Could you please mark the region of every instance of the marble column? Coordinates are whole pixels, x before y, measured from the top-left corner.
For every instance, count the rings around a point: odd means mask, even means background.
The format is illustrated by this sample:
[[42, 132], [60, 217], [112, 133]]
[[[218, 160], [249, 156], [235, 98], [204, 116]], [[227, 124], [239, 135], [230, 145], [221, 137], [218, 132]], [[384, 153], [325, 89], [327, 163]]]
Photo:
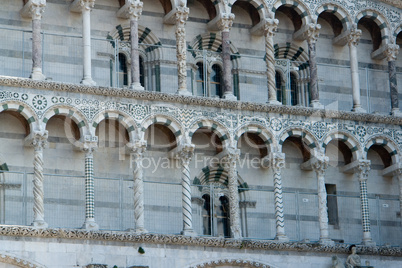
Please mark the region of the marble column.
[[182, 173], [181, 177], [182, 181], [182, 198], [183, 220], [183, 229], [182, 234], [185, 235], [195, 236], [196, 234], [193, 229], [192, 220], [192, 207], [191, 198], [192, 196], [191, 192], [191, 188], [190, 173], [189, 164], [194, 154], [195, 145], [191, 144], [185, 144], [181, 150], [178, 154], [182, 169]]
[[398, 89], [396, 73], [396, 63], [395, 63], [397, 55], [399, 52], [399, 46], [395, 44], [388, 45], [388, 47], [386, 53], [388, 63], [389, 79], [390, 90], [391, 106], [391, 114], [393, 115], [397, 115], [401, 116], [402, 115], [399, 109]]
[[232, 69], [230, 43], [230, 30], [232, 26], [234, 19], [234, 14], [223, 13], [221, 18], [219, 22], [219, 29], [221, 30], [222, 38], [222, 50], [223, 72], [223, 98], [229, 100], [237, 100], [237, 98], [234, 94], [233, 84]]
[[131, 83], [130, 88], [136, 90], [144, 90], [144, 88], [140, 82], [140, 69], [139, 56], [138, 33], [138, 20], [142, 13], [143, 2], [136, 0], [133, 1], [131, 1], [128, 11], [130, 19], [130, 29], [131, 51]]
[[34, 148], [34, 163], [33, 161], [34, 169], [33, 188], [34, 206], [33, 204], [34, 219], [32, 225], [37, 228], [47, 228], [48, 226], [44, 219], [44, 179], [43, 170], [44, 166], [43, 157], [43, 150], [47, 145], [48, 131], [44, 130], [42, 131], [36, 131], [34, 132], [30, 141], [31, 144]]
[[358, 43], [360, 39], [362, 33], [361, 30], [355, 28], [353, 29], [352, 29], [348, 37], [348, 41], [350, 56], [350, 62], [351, 74], [352, 86], [353, 106], [352, 111], [357, 112], [365, 112], [365, 111], [361, 106], [361, 95], [360, 88], [359, 71], [358, 67], [357, 48]]
[[265, 39], [266, 65], [267, 69], [268, 91], [268, 103], [275, 105], [281, 105], [281, 102], [277, 100], [277, 93], [275, 77], [275, 65], [274, 44], [273, 37], [275, 34], [279, 21], [276, 19], [266, 19], [266, 22], [264, 26]]
[[312, 164], [312, 169], [316, 172], [317, 178], [318, 200], [318, 214], [320, 233], [320, 244], [331, 244], [335, 243], [329, 238], [327, 203], [327, 195], [325, 185], [325, 172], [328, 166], [329, 158], [323, 154], [317, 154]]
[[310, 78], [310, 89], [311, 95], [310, 106], [316, 108], [323, 108], [323, 106], [319, 101], [318, 80], [318, 76], [316, 58], [316, 42], [319, 35], [319, 31], [322, 27], [318, 24], [311, 23], [307, 31], [307, 38], [309, 58]]
[[42, 14], [46, 6], [46, 0], [32, 0], [26, 3], [26, 8], [22, 10], [22, 15], [28, 16], [32, 18], [32, 71], [30, 77], [34, 80], [44, 80], [45, 78], [42, 72], [42, 49], [41, 26], [41, 22]]
[[276, 235], [275, 239], [281, 241], [289, 241], [289, 240], [285, 233], [284, 213], [283, 208], [283, 201], [282, 184], [281, 171], [285, 165], [285, 153], [270, 153], [270, 160], [274, 175], [274, 204], [275, 208], [276, 230]]
[[85, 206], [86, 204], [85, 211], [85, 221], [82, 229], [94, 230], [98, 230], [99, 228], [98, 224], [95, 221], [95, 205], [94, 182], [94, 172], [93, 157], [93, 153], [97, 147], [97, 142], [85, 142], [82, 149], [85, 154]]
[[398, 168], [394, 173], [394, 174], [392, 175], [397, 176], [399, 184], [399, 195], [400, 209], [400, 213], [402, 216], [402, 168]]
[[230, 216], [231, 234], [232, 238], [236, 239], [240, 239], [242, 235], [241, 234], [240, 221], [239, 198], [238, 188], [237, 169], [237, 163], [240, 154], [240, 150], [232, 148], [230, 148], [227, 155], [223, 157], [222, 162], [223, 166], [228, 172], [228, 184], [229, 196]]
[[82, 84], [90, 86], [95, 86], [96, 84], [92, 79], [92, 74], [91, 51], [91, 27], [90, 22], [91, 24], [90, 15], [91, 11], [95, 4], [95, 0], [78, 0], [81, 8], [83, 25], [83, 31], [82, 35], [83, 43], [83, 78], [81, 81]]
[[130, 157], [133, 170], [133, 175], [134, 185], [133, 189], [134, 193], [134, 207], [135, 229], [135, 233], [146, 233], [144, 215], [144, 190], [143, 173], [143, 169], [142, 165], [143, 155], [146, 149], [147, 142], [143, 140], [137, 140], [129, 147], [131, 151], [131, 157]]
[[187, 90], [187, 66], [186, 60], [187, 56], [186, 41], [186, 31], [185, 26], [188, 18], [189, 12], [189, 8], [185, 7], [184, 4], [182, 6], [178, 6], [175, 14], [176, 24], [176, 32], [175, 30], [176, 38], [176, 53], [177, 59], [178, 81], [178, 89], [177, 93], [181, 95], [191, 95], [191, 92]]
[[359, 163], [357, 167], [357, 173], [359, 182], [360, 192], [361, 212], [363, 231], [363, 245], [374, 245], [376, 244], [372, 241], [370, 227], [370, 217], [368, 201], [367, 194], [367, 181], [368, 175], [370, 168], [371, 161], [367, 160], [359, 160]]

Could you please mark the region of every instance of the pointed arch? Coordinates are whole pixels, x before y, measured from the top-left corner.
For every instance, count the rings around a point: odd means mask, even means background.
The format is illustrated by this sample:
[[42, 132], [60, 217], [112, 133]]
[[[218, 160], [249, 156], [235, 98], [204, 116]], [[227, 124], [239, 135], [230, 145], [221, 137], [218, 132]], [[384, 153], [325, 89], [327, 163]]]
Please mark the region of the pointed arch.
[[153, 115], [143, 120], [141, 124], [140, 138], [143, 139], [145, 134], [145, 132], [151, 125], [155, 124], [159, 124], [165, 126], [172, 132], [175, 137], [177, 144], [181, 140], [183, 133], [184, 133], [183, 128], [179, 121], [172, 117], [164, 115], [156, 114], [158, 115]]
[[138, 128], [134, 120], [128, 115], [120, 111], [118, 112], [111, 110], [107, 110], [99, 113], [95, 116], [92, 122], [92, 125], [90, 125], [90, 133], [95, 136], [95, 132], [97, 127], [99, 123], [106, 119], [113, 119], [117, 121], [123, 125], [127, 131], [129, 136], [130, 142], [135, 140], [137, 137]]
[[361, 159], [361, 153], [362, 149], [360, 144], [357, 139], [348, 133], [346, 132], [336, 130], [329, 133], [325, 136], [323, 140], [322, 147], [325, 151], [327, 147], [327, 146], [331, 141], [338, 140], [343, 142], [350, 150], [352, 154], [353, 160], [351, 161]]
[[267, 129], [263, 126], [255, 123], [249, 123], [251, 124], [244, 125], [240, 127], [235, 131], [235, 135], [234, 137], [235, 141], [238, 141], [241, 136], [246, 133], [251, 133], [255, 134], [262, 139], [268, 150], [268, 152], [273, 151], [273, 146], [275, 139], [273, 134]]
[[381, 146], [388, 152], [391, 157], [392, 162], [391, 165], [394, 164], [399, 163], [400, 159], [399, 154], [400, 156], [400, 152], [397, 143], [385, 136], [378, 135], [371, 138], [365, 143], [364, 148], [364, 152], [363, 158], [367, 160], [367, 153], [371, 146], [373, 145], [377, 145]]
[[72, 119], [76, 124], [79, 129], [81, 137], [85, 137], [84, 136], [88, 131], [89, 133], [89, 125], [87, 120], [83, 114], [78, 110], [75, 107], [66, 105], [56, 105], [54, 106], [53, 106], [44, 113], [42, 121], [43, 124], [45, 129], [48, 122], [53, 116], [62, 115]]
[[381, 41], [380, 46], [383, 45], [387, 44], [389, 42], [390, 28], [389, 23], [385, 17], [380, 13], [376, 10], [370, 9], [366, 9], [361, 11], [356, 15], [355, 20], [355, 24], [357, 25], [361, 19], [366, 18], [371, 20], [379, 27], [381, 34]]
[[22, 102], [16, 101], [8, 101], [4, 102], [0, 102], [0, 113], [6, 111], [12, 111], [16, 112], [20, 114], [26, 119], [29, 126], [29, 132], [31, 133], [35, 128], [35, 124], [38, 124], [38, 127], [41, 127], [37, 116], [33, 109], [32, 109], [26, 104]]
[[206, 128], [210, 130], [217, 135], [220, 140], [222, 143], [223, 148], [226, 148], [228, 145], [231, 137], [229, 132], [227, 128], [221, 124], [213, 120], [207, 119], [203, 119], [192, 124], [189, 129], [188, 131], [188, 135], [190, 139], [191, 139], [195, 132], [200, 128]]

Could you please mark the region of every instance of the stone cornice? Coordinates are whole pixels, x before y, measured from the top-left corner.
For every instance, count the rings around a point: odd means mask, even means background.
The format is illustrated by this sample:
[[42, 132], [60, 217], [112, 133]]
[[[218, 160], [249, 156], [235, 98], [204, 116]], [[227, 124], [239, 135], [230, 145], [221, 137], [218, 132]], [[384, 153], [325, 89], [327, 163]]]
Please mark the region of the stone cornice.
[[0, 76], [0, 86], [23, 88], [30, 88], [44, 90], [85, 94], [107, 96], [121, 98], [128, 98], [152, 101], [159, 101], [173, 103], [180, 103], [190, 105], [213, 107], [243, 111], [250, 111], [268, 113], [286, 114], [302, 116], [309, 116], [334, 119], [378, 123], [396, 125], [402, 125], [402, 117], [386, 115], [359, 113], [333, 110], [317, 109], [306, 107], [285, 106], [277, 105], [271, 105], [251, 102], [233, 101], [204, 97], [186, 96], [175, 94], [157, 92], [141, 91], [109, 87], [91, 86], [87, 86], [80, 84], [71, 84], [48, 81], [40, 81], [23, 78]]
[[[312, 243], [288, 242], [282, 242], [262, 240], [232, 239], [209, 237], [196, 237], [177, 235], [147, 234], [139, 234], [132, 232], [104, 231], [90, 231], [82, 229], [39, 229], [28, 226], [14, 226], [0, 225], [0, 236], [17, 237], [22, 237], [49, 239], [70, 239], [89, 240], [106, 241], [128, 243], [138, 243], [165, 244], [187, 246], [199, 246], [237, 249], [266, 250], [292, 251], [303, 252], [330, 253], [345, 254], [349, 254], [349, 244], [323, 245]], [[357, 251], [358, 254], [402, 257], [402, 250], [398, 247], [358, 246]]]
[[402, 1], [398, 0], [380, 0], [380, 1], [390, 5], [402, 9]]

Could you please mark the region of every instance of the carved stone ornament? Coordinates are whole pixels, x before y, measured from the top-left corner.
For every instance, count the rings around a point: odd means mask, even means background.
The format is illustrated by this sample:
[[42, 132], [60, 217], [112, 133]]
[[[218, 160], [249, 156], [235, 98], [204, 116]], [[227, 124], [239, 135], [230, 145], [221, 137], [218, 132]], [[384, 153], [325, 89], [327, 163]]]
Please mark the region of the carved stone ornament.
[[312, 166], [313, 170], [318, 174], [316, 175], [323, 176], [325, 172], [325, 171], [328, 167], [329, 161], [329, 157], [319, 153], [314, 158], [316, 159], [312, 162]]
[[386, 54], [387, 61], [396, 61], [397, 57], [397, 56], [399, 53], [399, 45], [393, 44], [389, 44], [385, 52]]
[[[45, 266], [35, 263], [30, 260], [29, 261], [23, 258], [12, 255], [9, 253], [0, 252], [0, 263], [3, 263], [12, 265], [17, 267], [21, 267], [40, 268], [45, 268]], [[23, 264], [23, 266], [20, 265]]]
[[321, 25], [316, 23], [311, 23], [308, 25], [307, 34], [307, 41], [310, 43], [314, 43], [316, 42], [319, 35], [319, 32], [321, 28]]
[[367, 180], [369, 172], [371, 168], [370, 169], [371, 161], [369, 160], [359, 160], [359, 164], [356, 168], [356, 172], [358, 173], [359, 180]]
[[41, 150], [47, 147], [48, 143], [47, 138], [48, 140], [48, 132], [47, 130], [43, 130], [41, 131], [37, 131], [33, 132], [32, 136], [30, 140], [31, 145], [34, 147], [35, 151], [40, 150]]
[[276, 31], [277, 31], [278, 23], [279, 25], [279, 20], [275, 19], [266, 18], [265, 21], [264, 28], [264, 32], [266, 36], [274, 36]]
[[275, 174], [280, 172], [283, 167], [284, 169], [285, 163], [285, 155], [284, 153], [276, 152], [275, 153], [271, 153], [270, 158], [270, 163], [272, 168]]
[[357, 46], [359, 42], [360, 38], [362, 34], [362, 31], [356, 27], [354, 27], [351, 31], [349, 35], [348, 36], [348, 42], [349, 46], [354, 45], [352, 46]]
[[79, 1], [79, 5], [80, 5], [82, 9], [88, 10], [91, 11], [95, 4], [95, 0], [77, 0]]
[[130, 3], [128, 10], [128, 15], [130, 18], [131, 19], [138, 20], [142, 13], [143, 6], [143, 2], [136, 0], [129, 0], [129, 5]]
[[195, 145], [193, 144], [185, 144], [187, 145], [183, 145], [182, 151], [178, 152], [178, 156], [181, 161], [186, 165], [188, 165], [192, 158], [194, 154]]
[[140, 159], [143, 155], [143, 154], [146, 150], [147, 145], [147, 141], [143, 140], [137, 140], [135, 141], [127, 144], [127, 146], [133, 155], [135, 160]]
[[218, 23], [218, 28], [223, 32], [229, 32], [233, 24], [234, 18], [235, 20], [235, 15], [232, 13], [223, 13]]
[[82, 151], [85, 152], [85, 156], [86, 158], [89, 157], [93, 157], [93, 153], [97, 148], [97, 142], [84, 142], [83, 144]]

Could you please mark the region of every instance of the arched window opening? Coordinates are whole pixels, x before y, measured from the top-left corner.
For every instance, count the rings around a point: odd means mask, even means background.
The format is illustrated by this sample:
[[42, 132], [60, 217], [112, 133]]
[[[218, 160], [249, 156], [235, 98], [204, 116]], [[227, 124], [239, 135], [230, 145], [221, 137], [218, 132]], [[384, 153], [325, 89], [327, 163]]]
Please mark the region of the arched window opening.
[[211, 97], [216, 97], [214, 96], [222, 97], [221, 77], [222, 71], [219, 65], [216, 64], [212, 66], [211, 79], [211, 88], [210, 86]]
[[196, 80], [196, 95], [199, 96], [204, 96], [205, 94], [205, 90], [204, 73], [204, 67], [203, 63], [199, 62], [197, 63]]
[[277, 70], [275, 73], [275, 79], [277, 95], [277, 99], [278, 101], [283, 103], [282, 86], [282, 76]]
[[201, 197], [204, 201], [204, 204], [202, 208], [203, 235], [209, 235], [221, 237], [230, 237], [230, 222], [229, 201], [228, 197], [222, 194], [216, 193], [211, 196], [215, 196], [213, 200], [209, 194], [205, 194]]
[[290, 82], [291, 100], [291, 105], [297, 105], [298, 103], [298, 88], [296, 75], [294, 73], [290, 73]]
[[141, 86], [145, 87], [145, 81], [144, 66], [144, 61], [143, 57], [140, 56], [139, 59], [140, 76], [140, 82]]
[[230, 233], [229, 208], [229, 201], [227, 197], [222, 195], [219, 199], [220, 202], [219, 207], [217, 213], [217, 235], [220, 236], [226, 237], [230, 237]]
[[128, 86], [128, 75], [127, 60], [126, 56], [122, 53], [119, 53], [118, 58], [119, 58], [118, 71], [119, 87]]
[[203, 234], [206, 235], [212, 235], [212, 228], [211, 209], [211, 202], [210, 197], [208, 194], [204, 194], [202, 197], [204, 201], [203, 210], [202, 209], [203, 225]]

